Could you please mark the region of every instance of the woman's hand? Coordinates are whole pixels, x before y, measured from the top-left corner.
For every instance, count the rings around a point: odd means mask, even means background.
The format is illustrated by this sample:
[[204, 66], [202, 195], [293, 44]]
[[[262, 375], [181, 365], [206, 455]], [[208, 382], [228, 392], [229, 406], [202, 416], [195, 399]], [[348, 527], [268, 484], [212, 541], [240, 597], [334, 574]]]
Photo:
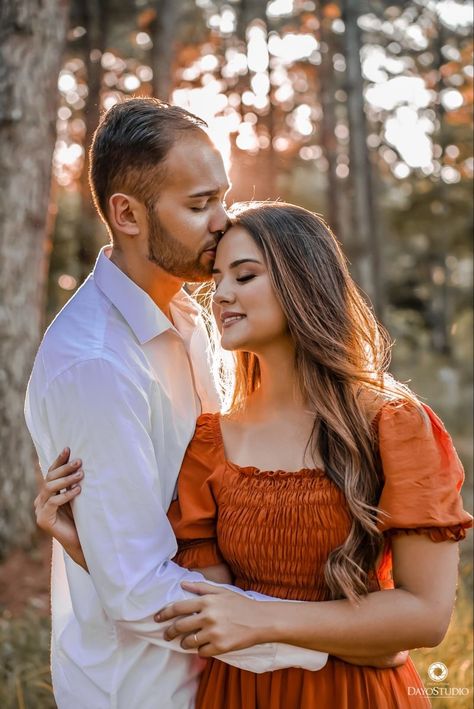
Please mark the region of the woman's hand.
[[182, 588], [198, 595], [193, 599], [172, 603], [155, 615], [155, 620], [159, 622], [176, 618], [175, 622], [165, 630], [165, 639], [170, 640], [182, 635], [181, 646], [186, 649], [198, 649], [200, 657], [209, 657], [252, 646], [260, 642], [256, 630], [262, 622], [262, 607], [272, 604], [255, 601], [241, 594], [203, 582], [199, 583], [183, 583]]
[[81, 460], [69, 461], [70, 450], [66, 448], [60, 454], [50, 467], [47, 474], [40, 487], [40, 491], [34, 502], [36, 520], [38, 527], [57, 540], [77, 563], [87, 570], [87, 566], [83, 554], [73, 517], [70, 502], [82, 491], [79, 482], [83, 476], [83, 472], [80, 468]]

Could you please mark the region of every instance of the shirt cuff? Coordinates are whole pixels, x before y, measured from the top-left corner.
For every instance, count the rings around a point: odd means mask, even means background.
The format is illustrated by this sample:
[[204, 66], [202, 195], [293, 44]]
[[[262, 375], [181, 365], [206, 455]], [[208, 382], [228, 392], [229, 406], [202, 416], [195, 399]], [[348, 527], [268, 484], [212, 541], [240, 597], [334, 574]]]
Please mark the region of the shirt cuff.
[[220, 660], [244, 670], [252, 672], [257, 674], [294, 667], [312, 671], [318, 671], [326, 665], [328, 658], [328, 653], [302, 648], [288, 644], [280, 643], [263, 643], [248, 648], [215, 656]]

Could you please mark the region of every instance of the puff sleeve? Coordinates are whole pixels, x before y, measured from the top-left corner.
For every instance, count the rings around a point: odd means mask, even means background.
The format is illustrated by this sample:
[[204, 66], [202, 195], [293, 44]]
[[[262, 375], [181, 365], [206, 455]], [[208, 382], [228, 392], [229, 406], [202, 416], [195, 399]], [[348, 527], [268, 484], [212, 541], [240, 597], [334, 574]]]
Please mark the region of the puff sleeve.
[[406, 402], [390, 402], [383, 407], [378, 416], [379, 449], [383, 472], [384, 482], [378, 507], [382, 512], [379, 516], [378, 528], [388, 535], [399, 533], [425, 533], [435, 542], [448, 540], [459, 541], [465, 537], [467, 528], [472, 527], [472, 517], [464, 510], [460, 493], [464, 477], [464, 471], [449, 435], [441, 421], [429, 407], [422, 404], [422, 411], [413, 404]]
[[216, 529], [217, 507], [216, 497], [220, 484], [220, 465], [223, 453], [214, 434], [214, 414], [204, 414], [198, 419], [194, 436], [187, 449], [178, 479], [178, 499], [172, 503], [168, 512], [168, 517], [178, 542], [178, 553], [173, 560], [181, 566], [196, 569], [221, 563], [223, 559], [219, 551], [216, 538]]

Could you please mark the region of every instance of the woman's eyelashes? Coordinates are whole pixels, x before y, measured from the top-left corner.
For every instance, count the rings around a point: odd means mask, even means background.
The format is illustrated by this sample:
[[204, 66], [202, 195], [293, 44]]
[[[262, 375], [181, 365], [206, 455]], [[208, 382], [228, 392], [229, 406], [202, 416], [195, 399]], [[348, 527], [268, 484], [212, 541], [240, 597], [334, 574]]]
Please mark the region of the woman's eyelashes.
[[[256, 277], [256, 274], [247, 274], [245, 275], [236, 277], [235, 281], [241, 284], [248, 282]], [[214, 281], [211, 283], [211, 287], [214, 293], [219, 287], [220, 283], [221, 282]]]

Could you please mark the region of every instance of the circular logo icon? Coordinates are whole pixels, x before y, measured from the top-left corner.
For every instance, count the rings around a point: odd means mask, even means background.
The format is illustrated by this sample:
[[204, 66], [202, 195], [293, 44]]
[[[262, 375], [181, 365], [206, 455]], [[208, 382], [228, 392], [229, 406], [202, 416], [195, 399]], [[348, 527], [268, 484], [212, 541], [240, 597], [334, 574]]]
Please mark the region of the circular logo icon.
[[431, 680], [437, 682], [441, 682], [445, 680], [448, 674], [448, 669], [446, 665], [442, 662], [435, 662], [429, 665], [428, 674]]

